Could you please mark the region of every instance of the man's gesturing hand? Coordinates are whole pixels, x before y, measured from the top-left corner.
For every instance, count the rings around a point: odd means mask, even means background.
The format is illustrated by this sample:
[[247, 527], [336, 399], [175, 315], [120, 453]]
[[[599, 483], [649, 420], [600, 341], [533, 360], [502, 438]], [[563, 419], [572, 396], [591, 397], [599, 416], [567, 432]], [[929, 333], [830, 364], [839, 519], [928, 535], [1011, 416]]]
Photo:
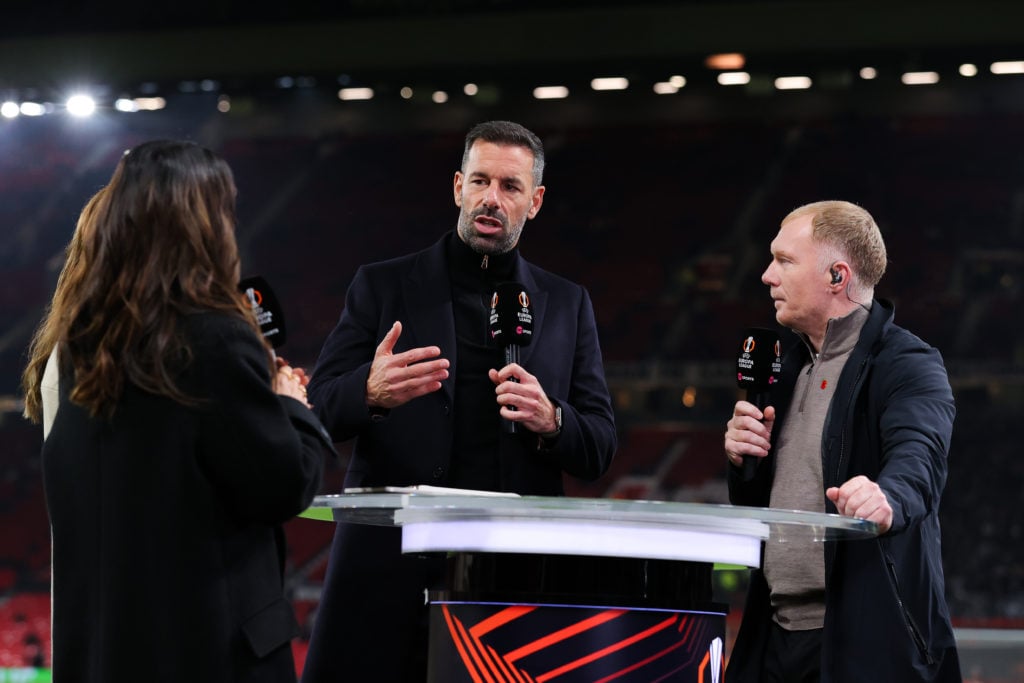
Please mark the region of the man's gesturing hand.
[[377, 347], [370, 369], [366, 385], [368, 406], [389, 409], [402, 405], [415, 398], [439, 390], [442, 381], [448, 377], [449, 360], [439, 357], [441, 352], [437, 346], [415, 348], [394, 355], [393, 350], [402, 330], [401, 322], [396, 321]]

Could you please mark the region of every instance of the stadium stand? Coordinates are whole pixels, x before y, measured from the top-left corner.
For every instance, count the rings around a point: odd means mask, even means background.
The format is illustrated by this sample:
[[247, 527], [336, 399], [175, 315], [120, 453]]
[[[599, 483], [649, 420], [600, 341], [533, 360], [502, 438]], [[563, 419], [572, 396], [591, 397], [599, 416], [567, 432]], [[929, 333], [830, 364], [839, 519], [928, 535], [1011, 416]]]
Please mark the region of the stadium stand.
[[[772, 325], [766, 292], [759, 280], [779, 218], [803, 202], [835, 196], [861, 202], [876, 215], [889, 244], [891, 268], [878, 293], [897, 300], [897, 319], [944, 352], [960, 407], [942, 516], [950, 603], [958, 624], [1024, 627], [1024, 532], [1016, 506], [1024, 474], [1013, 440], [1020, 413], [1024, 342], [1018, 319], [1024, 275], [1024, 172], [1011, 145], [1020, 123], [1013, 116], [981, 113], [962, 117], [882, 116], [820, 121], [726, 121], [716, 123], [537, 128], [549, 142], [548, 194], [541, 216], [525, 229], [524, 255], [587, 286], [594, 299], [610, 381], [640, 399], [616, 404], [622, 446], [609, 474], [597, 482], [566, 481], [569, 495], [724, 502], [721, 436], [734, 396], [726, 368], [741, 330], [750, 325]], [[15, 396], [29, 336], [52, 290], [62, 253], [80, 207], [108, 176], [120, 151], [147, 137], [177, 137], [182, 129], [209, 136], [232, 165], [239, 187], [239, 236], [246, 273], [261, 273], [274, 285], [288, 315], [289, 341], [282, 351], [293, 363], [311, 368], [342, 307], [347, 286], [358, 265], [424, 246], [455, 224], [450, 175], [458, 166], [461, 133], [412, 131], [359, 133], [331, 131], [311, 135], [231, 131], [197, 113], [188, 125], [158, 115], [115, 127], [109, 120], [78, 129], [59, 119], [21, 120], [0, 125], [0, 191], [5, 237], [0, 247], [0, 313], [8, 323], [0, 335], [0, 394]], [[11, 400], [0, 424], [0, 668], [48, 659], [48, 532], [38, 464], [40, 430], [21, 421]], [[329, 524], [300, 519], [289, 524], [289, 586], [302, 621], [313, 618], [332, 530]], [[705, 371], [696, 409], [688, 410], [677, 402], [684, 386], [630, 387], [626, 365], [680, 363]], [[339, 490], [345, 459], [330, 468], [323, 492]], [[301, 664], [304, 642], [294, 645]]]

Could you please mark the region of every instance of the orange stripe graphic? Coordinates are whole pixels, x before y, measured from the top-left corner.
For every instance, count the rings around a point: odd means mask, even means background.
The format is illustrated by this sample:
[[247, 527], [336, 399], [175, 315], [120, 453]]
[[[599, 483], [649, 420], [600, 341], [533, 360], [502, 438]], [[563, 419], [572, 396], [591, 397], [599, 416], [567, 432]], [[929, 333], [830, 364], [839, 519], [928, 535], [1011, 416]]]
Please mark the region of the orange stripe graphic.
[[509, 663], [500, 655], [496, 652], [494, 648], [488, 645], [486, 647], [490, 656], [496, 660], [506, 680], [515, 683], [526, 683], [526, 680], [521, 672], [514, 666]]
[[475, 663], [478, 671], [488, 683], [495, 683], [481, 658], [481, 653], [477, 650], [478, 644], [469, 635], [462, 623], [456, 619], [455, 622], [459, 635], [466, 643], [467, 650]]
[[681, 640], [669, 647], [645, 659], [633, 664], [628, 667], [596, 681], [593, 683], [604, 683], [613, 680], [639, 668], [668, 654], [683, 645], [686, 642]]
[[501, 683], [514, 683], [514, 681], [501, 666], [501, 658], [493, 649], [467, 631], [467, 636], [470, 637], [475, 648], [479, 651], [481, 658], [495, 679]]
[[465, 668], [470, 675], [475, 683], [483, 683], [480, 677], [473, 668], [470, 658], [459, 635], [461, 624], [451, 615], [447, 605], [443, 605], [442, 607], [445, 618], [450, 634]]
[[540, 638], [505, 655], [506, 661], [513, 662], [556, 643], [569, 638], [589, 629], [602, 624], [618, 617], [625, 613], [625, 610], [608, 610], [573, 625], [555, 632], [547, 636]]
[[673, 625], [677, 616], [673, 616], [646, 630], [612, 645], [606, 647], [591, 654], [564, 665], [537, 677], [537, 682], [542, 683], [570, 671], [581, 667], [611, 653], [625, 648], [634, 643], [644, 639]]
[[522, 616], [536, 609], [536, 606], [511, 606], [470, 627], [470, 632], [476, 637], [481, 637], [493, 630]]

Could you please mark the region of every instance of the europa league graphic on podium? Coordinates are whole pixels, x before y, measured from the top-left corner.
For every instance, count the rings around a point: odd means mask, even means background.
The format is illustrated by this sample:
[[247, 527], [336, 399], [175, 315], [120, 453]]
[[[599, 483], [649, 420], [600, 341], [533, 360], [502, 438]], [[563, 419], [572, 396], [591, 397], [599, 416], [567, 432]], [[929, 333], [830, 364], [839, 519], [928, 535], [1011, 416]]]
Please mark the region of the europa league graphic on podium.
[[453, 683], [487, 681], [518, 683], [592, 683], [603, 681], [622, 683], [648, 683], [652, 681], [683, 681], [695, 683], [719, 683], [721, 679], [725, 614], [721, 613], [650, 609], [453, 602], [432, 605], [429, 683]]

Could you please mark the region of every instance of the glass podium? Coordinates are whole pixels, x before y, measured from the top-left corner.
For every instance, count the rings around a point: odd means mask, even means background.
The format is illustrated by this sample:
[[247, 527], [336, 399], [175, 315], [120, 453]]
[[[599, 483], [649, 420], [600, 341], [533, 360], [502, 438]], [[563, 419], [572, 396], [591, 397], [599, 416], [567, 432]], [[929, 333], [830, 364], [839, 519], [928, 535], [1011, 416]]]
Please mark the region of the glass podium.
[[711, 571], [716, 564], [760, 566], [762, 544], [801, 541], [854, 541], [878, 535], [876, 524], [833, 514], [722, 505], [653, 501], [526, 496], [425, 487], [356, 490], [316, 498], [304, 516], [338, 522], [401, 527], [403, 553], [447, 556], [445, 587], [429, 591], [431, 618], [429, 677], [430, 682], [493, 681], [554, 681], [568, 683], [599, 681], [722, 681], [726, 607], [712, 602]]

